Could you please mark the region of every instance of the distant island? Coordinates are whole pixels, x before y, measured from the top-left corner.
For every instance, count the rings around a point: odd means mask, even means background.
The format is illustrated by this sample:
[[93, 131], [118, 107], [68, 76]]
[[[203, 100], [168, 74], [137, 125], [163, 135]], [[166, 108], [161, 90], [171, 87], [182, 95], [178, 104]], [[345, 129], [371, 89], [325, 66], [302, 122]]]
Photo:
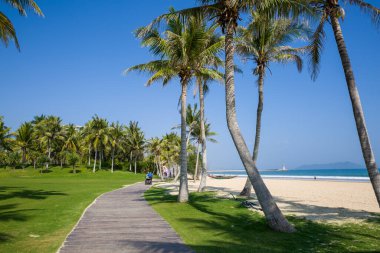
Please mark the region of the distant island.
[[305, 170], [324, 169], [356, 169], [365, 168], [365, 166], [358, 164], [350, 162], [339, 162], [335, 163], [319, 164], [303, 165], [298, 167], [292, 170]]

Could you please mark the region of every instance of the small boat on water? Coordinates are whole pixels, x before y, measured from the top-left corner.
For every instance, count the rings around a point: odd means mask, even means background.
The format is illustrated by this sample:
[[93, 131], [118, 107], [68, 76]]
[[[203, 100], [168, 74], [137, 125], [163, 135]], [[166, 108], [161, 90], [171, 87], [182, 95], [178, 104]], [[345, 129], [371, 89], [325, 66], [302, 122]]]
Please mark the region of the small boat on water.
[[218, 175], [208, 174], [209, 177], [216, 179], [231, 179], [236, 177], [238, 176], [224, 175]]
[[285, 166], [284, 164], [282, 168], [277, 170], [278, 171], [288, 171], [288, 170]]

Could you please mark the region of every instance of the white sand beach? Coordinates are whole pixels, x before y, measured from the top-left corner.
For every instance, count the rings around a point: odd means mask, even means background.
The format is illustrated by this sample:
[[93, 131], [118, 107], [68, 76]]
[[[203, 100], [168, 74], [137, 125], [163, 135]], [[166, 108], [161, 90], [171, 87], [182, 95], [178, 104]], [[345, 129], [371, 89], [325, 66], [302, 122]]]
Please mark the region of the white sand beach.
[[[337, 222], [356, 222], [380, 215], [380, 209], [377, 203], [371, 184], [368, 182], [340, 182], [330, 181], [308, 180], [272, 179], [265, 179], [265, 182], [281, 209], [286, 214], [300, 216], [311, 220]], [[219, 191], [219, 194], [230, 193], [238, 195], [245, 183], [246, 179], [240, 177], [229, 179], [215, 179], [208, 177], [207, 182], [208, 190], [215, 191]], [[196, 191], [199, 182], [194, 184], [192, 180], [189, 180], [189, 190]], [[166, 183], [166, 187], [170, 187], [175, 191], [176, 185]], [[254, 191], [252, 197], [255, 199]], [[226, 196], [233, 196], [230, 194], [226, 194]]]

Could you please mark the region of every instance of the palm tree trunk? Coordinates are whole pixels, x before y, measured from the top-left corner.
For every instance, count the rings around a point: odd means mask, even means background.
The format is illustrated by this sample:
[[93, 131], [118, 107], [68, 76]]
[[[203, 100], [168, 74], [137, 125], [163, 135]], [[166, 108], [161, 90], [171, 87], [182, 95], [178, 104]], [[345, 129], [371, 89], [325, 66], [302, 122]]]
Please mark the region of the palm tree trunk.
[[92, 165], [91, 164], [91, 143], [89, 146], [89, 153], [88, 166]]
[[197, 85], [199, 85], [199, 92], [200, 112], [200, 131], [201, 135], [202, 155], [201, 178], [200, 183], [198, 188], [198, 192], [203, 192], [206, 186], [207, 174], [207, 154], [206, 143], [205, 128], [205, 124], [204, 120], [205, 116], [204, 95], [203, 83], [201, 82]]
[[134, 173], [137, 174], [137, 168], [136, 163], [136, 159], [135, 157], [134, 164]]
[[180, 185], [178, 199], [179, 202], [187, 202], [188, 200], [188, 191], [187, 168], [187, 154], [186, 131], [186, 107], [187, 85], [188, 81], [185, 79], [186, 80], [182, 80], [181, 85], [181, 144], [180, 161], [181, 165], [180, 174]]
[[178, 169], [178, 165], [176, 169], [175, 168], [175, 173], [176, 173], [174, 178], [174, 182], [177, 182], [179, 177], [180, 177], [180, 172], [181, 168], [180, 165]]
[[96, 169], [97, 155], [97, 148], [95, 148], [94, 164], [93, 167], [93, 173], [95, 173]]
[[186, 146], [187, 148], [189, 144], [192, 131], [190, 128], [187, 138], [186, 142]]
[[112, 157], [111, 161], [112, 159], [111, 164], [111, 173], [113, 173], [114, 167], [114, 148], [112, 151]]
[[196, 164], [193, 178], [194, 184], [196, 181], [198, 172], [199, 156], [200, 151], [199, 153], [200, 145], [198, 141], [197, 147], [197, 151]]
[[130, 169], [128, 170], [132, 171], [132, 152], [131, 150], [130, 157]]
[[101, 170], [102, 160], [102, 155], [103, 153], [102, 148], [99, 152], [99, 170]]
[[22, 158], [23, 168], [24, 168], [26, 161], [26, 149], [24, 148], [22, 148]]
[[361, 146], [362, 152], [368, 172], [379, 206], [380, 206], [380, 174], [377, 167], [374, 154], [371, 145], [367, 130], [363, 111], [358, 90], [357, 89], [353, 72], [351, 64], [338, 18], [332, 14], [330, 14], [331, 23], [333, 28], [335, 38], [343, 67], [348, 88], [351, 101], [358, 134]]
[[294, 232], [295, 228], [291, 225], [283, 215], [261, 177], [250, 155], [249, 150], [240, 131], [236, 118], [235, 98], [234, 75], [234, 47], [233, 43], [234, 31], [234, 23], [230, 21], [227, 25], [227, 33], [225, 39], [225, 59], [226, 82], [225, 86], [226, 98], [226, 110], [227, 124], [234, 143], [256, 193], [258, 200], [265, 215], [268, 224], [273, 230], [283, 232]]
[[48, 170], [51, 156], [51, 155], [50, 140], [49, 142], [48, 140], [48, 160], [49, 160], [46, 164], [46, 170]]
[[[259, 148], [260, 140], [261, 126], [261, 122], [263, 107], [263, 101], [264, 97], [263, 93], [264, 79], [264, 73], [260, 71], [259, 75], [258, 86], [259, 94], [257, 111], [256, 128], [255, 141], [253, 153], [253, 161], [255, 166], [257, 161]], [[252, 185], [248, 177], [244, 187], [242, 191], [239, 195], [241, 196], [245, 196], [249, 197], [251, 194]]]

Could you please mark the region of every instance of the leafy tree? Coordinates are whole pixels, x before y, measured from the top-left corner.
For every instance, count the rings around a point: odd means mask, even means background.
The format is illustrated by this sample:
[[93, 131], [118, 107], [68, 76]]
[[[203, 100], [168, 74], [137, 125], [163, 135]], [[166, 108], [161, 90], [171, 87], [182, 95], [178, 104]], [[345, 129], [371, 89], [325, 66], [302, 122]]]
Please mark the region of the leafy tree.
[[66, 158], [69, 165], [71, 165], [73, 169], [73, 173], [76, 173], [76, 169], [75, 167], [78, 162], [80, 159], [78, 154], [74, 152], [69, 152], [71, 153], [68, 153]]

